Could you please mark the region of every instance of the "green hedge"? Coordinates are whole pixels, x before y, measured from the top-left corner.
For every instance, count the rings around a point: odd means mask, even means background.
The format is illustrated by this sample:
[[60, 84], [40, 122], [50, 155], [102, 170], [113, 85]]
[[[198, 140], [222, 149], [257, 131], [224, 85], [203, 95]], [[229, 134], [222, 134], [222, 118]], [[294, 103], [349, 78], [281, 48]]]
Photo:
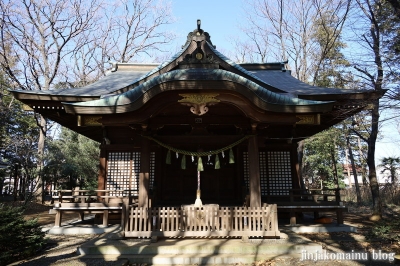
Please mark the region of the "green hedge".
[[10, 207], [0, 203], [0, 265], [6, 265], [14, 261], [30, 257], [39, 251], [45, 243], [44, 234], [38, 224], [36, 219], [26, 220], [23, 217], [24, 207]]

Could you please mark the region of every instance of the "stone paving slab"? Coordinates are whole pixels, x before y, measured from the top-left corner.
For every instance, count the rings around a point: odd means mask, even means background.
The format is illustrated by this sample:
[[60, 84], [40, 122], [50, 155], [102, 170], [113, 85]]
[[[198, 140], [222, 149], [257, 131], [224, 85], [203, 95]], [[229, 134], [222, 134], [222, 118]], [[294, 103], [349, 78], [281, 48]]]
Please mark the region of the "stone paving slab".
[[290, 225], [286, 225], [279, 227], [282, 228], [286, 228], [294, 232], [299, 233], [321, 233], [328, 232], [326, 233], [339, 232], [351, 232], [355, 233], [357, 232], [357, 228], [353, 226], [345, 224], [338, 225], [334, 224], [299, 224], [294, 226]]

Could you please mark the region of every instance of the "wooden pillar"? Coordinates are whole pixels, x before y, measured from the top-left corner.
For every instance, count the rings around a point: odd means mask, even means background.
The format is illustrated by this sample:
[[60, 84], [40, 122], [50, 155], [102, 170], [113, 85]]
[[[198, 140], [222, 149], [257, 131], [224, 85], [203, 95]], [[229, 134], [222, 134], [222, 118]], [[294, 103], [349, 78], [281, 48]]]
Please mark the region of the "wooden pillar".
[[[100, 166], [98, 180], [98, 190], [105, 190], [106, 188], [106, 154], [105, 145], [100, 145]], [[105, 194], [103, 193], [105, 192], [98, 192], [97, 195], [99, 197]]]
[[128, 219], [130, 210], [129, 205], [130, 203], [128, 198], [123, 198], [122, 207], [121, 223], [121, 227], [124, 231], [128, 231], [129, 229]]
[[148, 207], [149, 197], [149, 190], [150, 168], [150, 142], [147, 138], [142, 138], [141, 147], [140, 169], [139, 180], [139, 199], [138, 206], [147, 208]]
[[252, 136], [254, 137], [249, 138], [248, 147], [249, 172], [249, 179], [250, 201], [250, 207], [261, 207], [261, 200], [260, 177], [259, 154], [259, 150], [257, 136]]

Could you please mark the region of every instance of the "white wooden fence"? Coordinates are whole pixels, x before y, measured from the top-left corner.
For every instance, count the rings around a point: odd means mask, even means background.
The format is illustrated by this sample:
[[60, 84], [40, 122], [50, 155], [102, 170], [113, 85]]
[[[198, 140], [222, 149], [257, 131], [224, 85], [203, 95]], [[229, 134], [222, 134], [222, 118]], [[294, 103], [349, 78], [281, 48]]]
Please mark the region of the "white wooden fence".
[[216, 205], [205, 206], [200, 208], [192, 207], [168, 207], [152, 208], [148, 209], [139, 207], [129, 206], [128, 213], [125, 225], [125, 237], [151, 237], [155, 236], [170, 237], [275, 237], [279, 236], [277, 216], [277, 207], [275, 203], [264, 207], [253, 208], [249, 207], [220, 207]]

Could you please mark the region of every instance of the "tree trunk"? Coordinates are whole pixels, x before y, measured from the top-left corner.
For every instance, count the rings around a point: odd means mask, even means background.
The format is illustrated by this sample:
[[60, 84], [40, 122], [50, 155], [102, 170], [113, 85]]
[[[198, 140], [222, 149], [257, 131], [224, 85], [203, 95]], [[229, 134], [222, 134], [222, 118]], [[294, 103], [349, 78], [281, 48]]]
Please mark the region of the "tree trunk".
[[18, 193], [18, 165], [16, 165], [15, 168], [14, 179], [13, 196], [13, 200], [16, 201], [17, 201]]
[[21, 173], [19, 180], [19, 184], [18, 195], [20, 200], [24, 200], [25, 197], [24, 196], [25, 192], [24, 194], [23, 183], [23, 178], [24, 178], [22, 174], [22, 170]]
[[392, 185], [396, 185], [397, 178], [396, 177], [396, 172], [397, 168], [395, 166], [396, 161], [395, 163], [394, 161], [393, 165], [391, 165], [390, 169], [391, 177], [391, 181]]
[[379, 100], [374, 100], [374, 102], [371, 116], [372, 120], [371, 131], [370, 136], [368, 140], [368, 150], [367, 163], [369, 170], [369, 176], [370, 186], [373, 204], [372, 211], [372, 215], [371, 220], [378, 220], [382, 218], [382, 204], [379, 191], [379, 184], [377, 179], [375, 161], [375, 151], [376, 141], [378, 133], [379, 115]]
[[352, 168], [353, 175], [355, 184], [357, 201], [357, 205], [361, 203], [361, 194], [359, 185], [358, 180], [358, 176], [354, 160], [354, 158], [351, 146], [350, 139], [350, 137], [349, 134], [346, 138], [348, 151]]
[[4, 180], [3, 178], [0, 178], [0, 196], [3, 196]]
[[365, 158], [362, 147], [361, 143], [361, 139], [362, 138], [358, 137], [358, 141], [359, 155], [361, 164], [362, 172], [362, 177], [363, 185], [366, 186], [367, 184], [366, 171], [367, 173], [366, 168], [364, 162], [364, 158]]
[[36, 201], [44, 203], [44, 197], [43, 182], [41, 174], [43, 174], [41, 172], [43, 168], [43, 158], [45, 146], [45, 141], [47, 129], [47, 122], [45, 118], [41, 115], [40, 116], [39, 126], [40, 130], [39, 132], [38, 149], [38, 156], [37, 169], [36, 182], [35, 193]]
[[335, 152], [335, 146], [334, 144], [331, 148], [331, 156], [333, 167], [334, 172], [333, 172], [336, 183], [336, 188], [339, 189], [339, 182], [337, 170]]
[[349, 164], [350, 166], [349, 162], [349, 158], [348, 149], [345, 149], [345, 162], [347, 174], [348, 181], [349, 183], [349, 187], [352, 188], [352, 184], [350, 171]]

